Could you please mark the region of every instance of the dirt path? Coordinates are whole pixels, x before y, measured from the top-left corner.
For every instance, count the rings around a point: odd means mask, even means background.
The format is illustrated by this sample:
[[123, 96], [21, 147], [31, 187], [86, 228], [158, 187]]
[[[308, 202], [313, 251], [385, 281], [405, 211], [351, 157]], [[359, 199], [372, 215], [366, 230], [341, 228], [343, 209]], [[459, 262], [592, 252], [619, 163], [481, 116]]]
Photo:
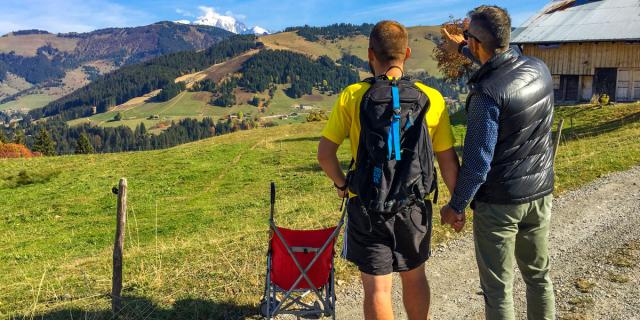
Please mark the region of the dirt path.
[[[568, 192], [554, 200], [551, 238], [552, 276], [554, 281], [559, 319], [640, 319], [640, 167], [604, 177], [578, 190]], [[436, 248], [433, 256], [427, 264], [427, 272], [432, 288], [432, 319], [483, 319], [483, 299], [480, 293], [471, 234], [462, 239], [451, 242], [445, 247]], [[359, 283], [338, 288], [338, 319], [362, 319], [361, 303], [362, 295]], [[517, 279], [514, 290], [517, 318], [526, 319], [526, 308], [523, 282], [516, 271]], [[394, 306], [397, 319], [405, 319], [400, 295], [398, 279], [394, 279]]]

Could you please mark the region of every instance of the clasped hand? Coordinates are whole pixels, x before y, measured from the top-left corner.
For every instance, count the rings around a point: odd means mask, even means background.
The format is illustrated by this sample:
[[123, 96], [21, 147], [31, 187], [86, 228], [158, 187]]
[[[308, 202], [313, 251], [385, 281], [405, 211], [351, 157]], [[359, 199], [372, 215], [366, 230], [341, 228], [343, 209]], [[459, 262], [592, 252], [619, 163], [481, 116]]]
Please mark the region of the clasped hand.
[[441, 216], [441, 224], [449, 224], [456, 232], [460, 232], [464, 227], [466, 219], [465, 214], [461, 214], [456, 211], [448, 205], [444, 205], [446, 206], [442, 207], [440, 212]]

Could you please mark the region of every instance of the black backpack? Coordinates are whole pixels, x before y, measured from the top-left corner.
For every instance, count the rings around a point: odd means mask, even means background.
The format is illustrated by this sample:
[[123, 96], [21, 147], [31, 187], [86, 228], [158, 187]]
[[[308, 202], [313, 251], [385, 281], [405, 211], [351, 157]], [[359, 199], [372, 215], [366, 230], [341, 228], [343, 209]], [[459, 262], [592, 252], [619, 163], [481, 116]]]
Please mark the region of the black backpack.
[[415, 82], [406, 77], [391, 80], [384, 76], [363, 80], [372, 85], [363, 97], [360, 107], [360, 137], [354, 170], [349, 171], [349, 189], [359, 196], [362, 205], [366, 211], [383, 214], [396, 213], [407, 205], [422, 203], [427, 195], [436, 190], [434, 201], [437, 196], [436, 174], [434, 168], [434, 153], [425, 118], [430, 105], [429, 97], [416, 86]]

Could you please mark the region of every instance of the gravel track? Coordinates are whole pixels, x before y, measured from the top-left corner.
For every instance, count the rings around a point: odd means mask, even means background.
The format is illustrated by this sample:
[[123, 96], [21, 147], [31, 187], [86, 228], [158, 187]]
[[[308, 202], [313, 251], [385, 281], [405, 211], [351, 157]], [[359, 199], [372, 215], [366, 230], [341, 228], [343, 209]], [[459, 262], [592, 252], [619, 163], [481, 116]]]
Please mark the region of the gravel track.
[[[611, 174], [601, 178], [577, 190], [566, 192], [554, 200], [550, 241], [551, 245], [552, 277], [554, 282], [559, 319], [573, 320], [602, 319], [640, 320], [640, 166], [630, 170]], [[431, 316], [433, 320], [444, 319], [483, 319], [483, 304], [474, 255], [472, 235], [467, 233], [462, 239], [449, 242], [446, 246], [435, 248], [433, 256], [427, 264], [427, 275], [430, 281], [432, 296]], [[359, 283], [338, 287], [337, 319], [362, 319], [362, 290]], [[526, 308], [523, 282], [517, 270], [514, 290], [517, 318], [526, 319]], [[397, 319], [405, 319], [401, 300], [399, 279], [395, 277], [394, 281], [393, 304]]]

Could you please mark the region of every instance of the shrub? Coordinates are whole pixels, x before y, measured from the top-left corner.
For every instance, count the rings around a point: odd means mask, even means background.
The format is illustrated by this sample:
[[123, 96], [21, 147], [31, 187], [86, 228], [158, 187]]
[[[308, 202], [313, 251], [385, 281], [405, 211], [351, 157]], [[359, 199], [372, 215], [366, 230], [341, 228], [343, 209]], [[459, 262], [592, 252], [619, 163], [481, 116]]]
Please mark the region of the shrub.
[[31, 151], [25, 146], [21, 144], [0, 144], [0, 158], [28, 158], [40, 156], [38, 152], [35, 153]]
[[[468, 77], [472, 71], [473, 63], [463, 55], [457, 53], [451, 54], [448, 53], [445, 48], [445, 41], [443, 40], [437, 44], [436, 48], [434, 48], [433, 53], [438, 65], [439, 70], [443, 73], [445, 79], [453, 81], [456, 81], [462, 78]], [[468, 20], [451, 18], [450, 21], [442, 25], [449, 33], [453, 35], [457, 34], [458, 35], [462, 34], [465, 27], [468, 23]]]
[[278, 123], [277, 123], [273, 121], [266, 121], [268, 122], [264, 122], [263, 125], [265, 127], [273, 127], [278, 126]]
[[327, 113], [323, 110], [319, 110], [317, 111], [311, 111], [307, 117], [307, 122], [311, 122], [327, 120], [328, 118]]

